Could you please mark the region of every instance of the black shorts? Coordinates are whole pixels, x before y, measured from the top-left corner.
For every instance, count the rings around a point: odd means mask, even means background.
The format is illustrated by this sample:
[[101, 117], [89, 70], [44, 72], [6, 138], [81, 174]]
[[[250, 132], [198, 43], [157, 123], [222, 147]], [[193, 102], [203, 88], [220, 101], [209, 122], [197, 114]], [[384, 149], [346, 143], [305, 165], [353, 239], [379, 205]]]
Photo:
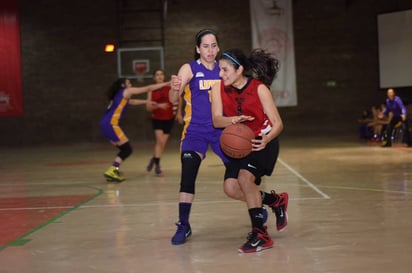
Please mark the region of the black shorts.
[[174, 123], [174, 118], [170, 120], [162, 120], [152, 119], [152, 126], [153, 130], [163, 130], [164, 133], [169, 135], [173, 127]]
[[265, 175], [270, 176], [274, 169], [279, 153], [279, 142], [278, 138], [276, 138], [268, 143], [264, 149], [260, 151], [253, 152], [245, 158], [239, 159], [230, 159], [228, 163], [225, 164], [226, 169], [224, 179], [231, 178], [237, 178], [239, 173], [239, 169], [245, 169], [252, 173], [256, 178], [256, 184], [259, 185], [261, 181], [261, 177]]

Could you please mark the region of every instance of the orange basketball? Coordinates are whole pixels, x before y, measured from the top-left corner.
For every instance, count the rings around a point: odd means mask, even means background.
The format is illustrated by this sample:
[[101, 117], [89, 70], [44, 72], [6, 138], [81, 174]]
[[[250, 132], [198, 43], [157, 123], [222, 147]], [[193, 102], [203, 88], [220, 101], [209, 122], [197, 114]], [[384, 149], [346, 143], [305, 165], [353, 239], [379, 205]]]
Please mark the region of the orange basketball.
[[232, 158], [236, 158], [237, 159], [245, 157], [252, 152], [252, 144], [251, 140], [255, 138], [253, 131], [247, 126], [243, 124], [239, 123], [240, 124], [234, 124], [229, 126], [224, 129], [220, 138], [220, 144], [223, 151], [226, 155]]

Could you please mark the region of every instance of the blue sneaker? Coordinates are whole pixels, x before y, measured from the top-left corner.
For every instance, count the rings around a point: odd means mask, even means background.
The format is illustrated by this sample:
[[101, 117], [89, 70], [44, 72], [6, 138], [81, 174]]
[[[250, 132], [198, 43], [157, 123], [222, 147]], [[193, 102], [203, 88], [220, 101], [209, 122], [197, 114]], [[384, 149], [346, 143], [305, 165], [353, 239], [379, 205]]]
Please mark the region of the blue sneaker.
[[174, 245], [179, 245], [185, 243], [190, 237], [192, 233], [191, 229], [190, 224], [185, 225], [180, 222], [178, 222], [177, 224], [176, 222], [177, 230], [174, 236], [172, 237], [171, 242]]
[[268, 213], [266, 208], [264, 206], [262, 207], [263, 221], [263, 225], [266, 225], [268, 217]]

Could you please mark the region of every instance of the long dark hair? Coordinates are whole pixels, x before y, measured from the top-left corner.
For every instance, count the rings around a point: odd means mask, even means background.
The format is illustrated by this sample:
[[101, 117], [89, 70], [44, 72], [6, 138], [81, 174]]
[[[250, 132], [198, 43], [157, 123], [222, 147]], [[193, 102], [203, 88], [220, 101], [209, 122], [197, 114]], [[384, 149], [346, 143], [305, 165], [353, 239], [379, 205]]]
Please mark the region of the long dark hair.
[[[200, 47], [200, 45], [202, 41], [202, 37], [208, 34], [210, 34], [214, 35], [219, 46], [219, 40], [217, 35], [216, 32], [210, 29], [202, 29], [196, 34], [195, 38], [195, 42], [197, 47]], [[200, 55], [197, 51], [195, 47], [194, 55], [194, 59], [196, 60], [200, 58]]]
[[239, 49], [229, 49], [222, 54], [221, 59], [225, 59], [231, 61], [237, 70], [241, 64], [244, 68], [244, 75], [253, 77], [261, 81], [269, 87], [273, 81], [276, 77], [277, 73], [279, 69], [279, 61], [270, 54], [261, 49], [255, 49], [250, 52], [249, 56], [247, 56]]
[[119, 90], [125, 87], [126, 82], [127, 78], [120, 78], [113, 82], [112, 84], [107, 91], [106, 94], [109, 101], [113, 100], [115, 96]]

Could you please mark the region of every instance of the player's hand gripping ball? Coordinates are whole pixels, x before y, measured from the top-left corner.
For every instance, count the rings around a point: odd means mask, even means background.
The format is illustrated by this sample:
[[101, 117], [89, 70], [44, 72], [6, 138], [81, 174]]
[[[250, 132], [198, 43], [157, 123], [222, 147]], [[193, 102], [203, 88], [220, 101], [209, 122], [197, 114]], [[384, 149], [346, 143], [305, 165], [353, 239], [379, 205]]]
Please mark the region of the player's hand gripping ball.
[[243, 158], [249, 155], [252, 151], [252, 144], [251, 140], [255, 138], [253, 131], [247, 126], [238, 122], [237, 124], [233, 124], [228, 126], [224, 129], [220, 138], [220, 144], [223, 151], [226, 155], [232, 158], [238, 159]]

